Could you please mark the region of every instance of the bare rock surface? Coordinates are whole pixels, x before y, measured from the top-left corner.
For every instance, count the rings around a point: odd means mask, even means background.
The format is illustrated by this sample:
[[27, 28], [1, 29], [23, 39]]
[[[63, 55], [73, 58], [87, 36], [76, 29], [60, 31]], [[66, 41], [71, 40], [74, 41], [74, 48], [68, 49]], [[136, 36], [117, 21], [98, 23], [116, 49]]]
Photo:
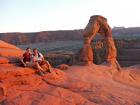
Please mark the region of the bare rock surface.
[[[137, 67], [126, 68], [120, 72], [117, 72], [112, 74], [111, 69], [110, 67], [101, 65], [78, 66], [70, 66], [67, 70], [63, 71], [54, 68], [52, 73], [48, 73], [41, 77], [39, 75], [35, 74], [34, 70], [30, 68], [26, 68], [18, 67], [14, 65], [10, 64], [0, 64], [0, 77], [1, 84], [4, 88], [4, 93], [4, 97], [1, 97], [1, 104], [4, 105], [77, 105], [108, 105], [106, 104], [113, 105], [125, 105], [123, 104], [132, 105], [139, 105], [140, 101], [140, 73], [138, 69], [140, 69], [140, 66], [137, 65]], [[3, 89], [3, 88], [0, 88], [2, 91]]]
[[[110, 66], [106, 65], [96, 65], [92, 64], [85, 66], [76, 65], [70, 66], [65, 70], [61, 71], [63, 70], [53, 68], [53, 72], [47, 73], [43, 76], [36, 74], [33, 68], [27, 68], [19, 67], [13, 63], [9, 63], [1, 63], [0, 66], [0, 105], [140, 105], [140, 69], [140, 65], [136, 65], [128, 68], [124, 68], [120, 71], [114, 71]], [[10, 47], [10, 45], [6, 46], [7, 44], [2, 47], [0, 47], [1, 51], [0, 52], [0, 58], [3, 62], [4, 58], [6, 53], [9, 54], [5, 56], [12, 57], [19, 56], [15, 53], [21, 54], [22, 50], [14, 47]], [[10, 56], [9, 50], [14, 52]]]
[[7, 57], [17, 57], [21, 56], [23, 52], [22, 51], [21, 49], [15, 46], [5, 42], [1, 40], [0, 41], [0, 56]]

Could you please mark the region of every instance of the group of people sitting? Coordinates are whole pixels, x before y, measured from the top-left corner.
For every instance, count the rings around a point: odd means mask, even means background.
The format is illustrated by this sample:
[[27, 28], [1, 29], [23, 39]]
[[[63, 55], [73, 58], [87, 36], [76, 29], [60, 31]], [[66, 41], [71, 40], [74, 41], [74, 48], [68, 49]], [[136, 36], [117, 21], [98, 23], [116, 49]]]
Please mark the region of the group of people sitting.
[[52, 67], [48, 61], [44, 59], [44, 56], [39, 52], [37, 48], [33, 49], [33, 50], [32, 52], [31, 48], [28, 47], [20, 60], [22, 66], [25, 67], [32, 67], [36, 69], [36, 72], [40, 74], [41, 75], [45, 74], [47, 72], [51, 72], [52, 71]]

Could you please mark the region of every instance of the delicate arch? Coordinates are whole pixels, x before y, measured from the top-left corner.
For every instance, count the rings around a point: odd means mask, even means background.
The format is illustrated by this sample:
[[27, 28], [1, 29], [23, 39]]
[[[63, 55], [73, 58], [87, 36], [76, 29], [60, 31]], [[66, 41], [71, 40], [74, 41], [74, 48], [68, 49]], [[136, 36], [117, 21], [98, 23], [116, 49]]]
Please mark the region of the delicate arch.
[[102, 35], [105, 39], [107, 43], [108, 49], [107, 61], [108, 62], [112, 65], [115, 66], [119, 71], [120, 69], [120, 67], [116, 59], [117, 55], [116, 47], [115, 46], [112, 35], [112, 31], [110, 27], [107, 22], [107, 19], [102, 16], [98, 15], [93, 15], [95, 16], [91, 16], [89, 22], [84, 30], [83, 36], [84, 38], [84, 44], [83, 48], [81, 52], [82, 56], [81, 55], [81, 60], [87, 63], [92, 62], [93, 62], [93, 58], [91, 58], [93, 53], [91, 46], [91, 43], [94, 38], [96, 35], [96, 33], [98, 33]]

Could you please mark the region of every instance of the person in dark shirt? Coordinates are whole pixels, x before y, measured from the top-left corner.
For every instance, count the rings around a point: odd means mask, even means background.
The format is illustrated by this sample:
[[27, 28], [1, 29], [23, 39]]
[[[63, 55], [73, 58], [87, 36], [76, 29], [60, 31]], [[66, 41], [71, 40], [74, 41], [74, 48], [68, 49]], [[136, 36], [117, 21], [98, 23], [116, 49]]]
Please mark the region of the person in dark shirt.
[[25, 67], [26, 67], [29, 62], [31, 62], [32, 54], [31, 50], [28, 46], [28, 48], [26, 48], [26, 50], [23, 55], [21, 59], [20, 60], [22, 66]]

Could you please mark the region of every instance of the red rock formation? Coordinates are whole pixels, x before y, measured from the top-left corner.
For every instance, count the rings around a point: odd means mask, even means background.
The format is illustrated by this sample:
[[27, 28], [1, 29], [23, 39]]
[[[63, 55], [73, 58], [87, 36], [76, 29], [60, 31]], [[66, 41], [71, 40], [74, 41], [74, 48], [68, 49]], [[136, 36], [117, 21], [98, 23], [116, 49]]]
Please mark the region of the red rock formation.
[[[140, 85], [140, 77], [140, 73], [136, 71], [134, 72], [133, 73], [134, 68], [132, 68], [131, 72], [128, 68], [126, 74], [125, 71], [121, 73], [112, 75], [110, 73], [110, 68], [106, 66], [101, 66], [94, 65], [82, 67], [80, 66], [74, 66], [70, 67], [65, 71], [61, 71], [57, 69], [51, 73], [46, 74], [42, 78], [34, 73], [34, 70], [29, 68], [25, 68], [17, 67], [13, 65], [9, 64], [0, 64], [0, 78], [1, 82], [0, 89], [0, 103], [3, 105], [18, 105], [16, 104], [25, 105], [51, 105], [49, 104], [58, 105], [73, 105], [77, 104], [82, 105], [107, 105], [105, 104], [114, 105], [122, 105], [125, 103], [128, 105], [132, 105], [134, 104], [139, 105], [140, 95], [140, 89], [139, 91]], [[127, 81], [132, 81], [131, 83]], [[112, 78], [113, 75], [113, 80]]]
[[82, 62], [82, 64], [86, 65], [87, 64], [91, 64], [93, 61], [93, 50], [91, 46], [89, 45], [91, 44], [85, 43], [83, 47], [79, 52], [78, 54], [79, 54], [78, 60], [81, 62]]
[[15, 46], [5, 42], [1, 40], [0, 41], [0, 56], [7, 57], [18, 57], [22, 55], [23, 51], [19, 48]]
[[[126, 70], [112, 74], [110, 72], [110, 68], [106, 66], [101, 65], [79, 66], [70, 66], [67, 70], [63, 71], [54, 68], [52, 73], [48, 73], [41, 77], [39, 75], [35, 74], [35, 70], [31, 68], [25, 68], [19, 67], [13, 64], [7, 64], [7, 62], [3, 64], [0, 64], [0, 104], [3, 105], [126, 105], [139, 105], [140, 101], [140, 71], [139, 73], [140, 66], [138, 65], [130, 68], [126, 68]], [[3, 46], [5, 49], [9, 49], [10, 46], [5, 47]], [[15, 50], [12, 46], [11, 50]], [[2, 53], [7, 53], [5, 52], [1, 53], [1, 55], [5, 55]]]
[[105, 39], [107, 41], [108, 49], [108, 56], [106, 57], [107, 61], [112, 65], [110, 66], [117, 68], [119, 71], [120, 69], [120, 67], [116, 59], [117, 55], [116, 49], [112, 36], [112, 32], [110, 27], [107, 22], [107, 19], [101, 16], [97, 15], [93, 16], [91, 16], [89, 22], [86, 27], [84, 31], [84, 44], [83, 51], [81, 53], [82, 57], [81, 58], [84, 63], [86, 60], [87, 65], [90, 61], [91, 63], [93, 59], [92, 56], [93, 54], [91, 46], [92, 41], [96, 34], [97, 33], [101, 34]]
[[69, 65], [65, 64], [60, 64], [62, 65], [58, 65], [58, 68], [62, 70], [65, 70], [69, 68]]

